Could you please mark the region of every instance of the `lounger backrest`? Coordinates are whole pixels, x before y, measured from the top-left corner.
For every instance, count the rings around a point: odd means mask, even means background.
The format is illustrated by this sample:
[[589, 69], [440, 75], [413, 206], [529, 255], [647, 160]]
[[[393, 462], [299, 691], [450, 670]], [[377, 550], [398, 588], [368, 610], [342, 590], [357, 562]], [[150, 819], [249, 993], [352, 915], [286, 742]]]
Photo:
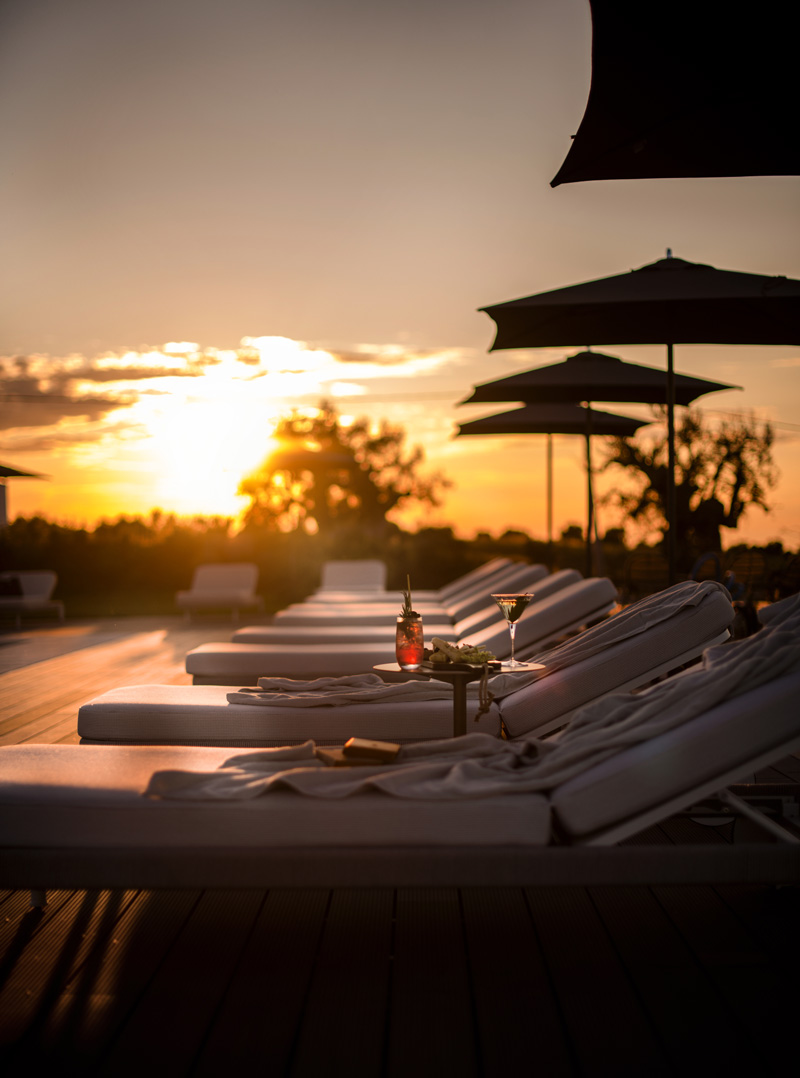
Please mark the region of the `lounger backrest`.
[[7, 576], [14, 577], [19, 581], [23, 598], [48, 600], [52, 595], [57, 582], [57, 576], [55, 572], [51, 571], [25, 570], [17, 570]]
[[576, 841], [609, 844], [641, 830], [651, 822], [648, 811], [660, 819], [732, 783], [748, 779], [752, 772], [800, 748], [800, 672], [794, 672], [727, 700], [687, 722], [618, 753], [557, 787], [550, 800], [561, 828]]
[[258, 567], [251, 563], [210, 563], [198, 566], [195, 570], [191, 588], [192, 592], [203, 593], [218, 593], [224, 591], [254, 591], [258, 581]]
[[475, 584], [488, 577], [510, 564], [511, 560], [506, 557], [495, 557], [440, 588], [440, 594], [442, 601], [446, 602], [466, 589], [470, 588]]
[[355, 559], [351, 560], [334, 560], [325, 562], [322, 568], [321, 589], [349, 591], [363, 589], [368, 590], [384, 590], [386, 586], [386, 565], [382, 561], [375, 559]]
[[458, 597], [445, 606], [448, 614], [456, 622], [483, 608], [493, 593], [531, 589], [537, 581], [547, 576], [548, 572], [544, 564], [533, 565], [526, 563], [511, 563], [509, 566], [484, 581], [479, 582], [460, 593]]
[[[584, 644], [587, 657], [581, 658], [579, 649], [574, 662], [550, 673], [504, 698], [501, 707], [502, 717], [509, 735], [515, 737], [539, 733], [552, 727], [553, 722], [589, 702], [610, 692], [617, 691], [630, 682], [657, 675], [662, 669], [671, 670], [688, 652], [696, 655], [726, 632], [736, 614], [726, 594], [721, 589], [706, 595], [698, 605], [687, 605], [672, 616], [616, 642], [611, 638], [605, 647], [589, 655], [601, 627], [589, 628], [570, 642], [577, 647]], [[626, 621], [615, 615], [601, 626], [604, 634]], [[547, 666], [547, 652], [537, 658]], [[526, 622], [523, 614], [518, 633]]]
[[[490, 625], [496, 628], [501, 624], [508, 634], [507, 625], [496, 602], [490, 600], [482, 609], [456, 623], [455, 630], [461, 642], [472, 642], [473, 635]], [[534, 579], [531, 585], [534, 596], [531, 604], [535, 604], [572, 584], [581, 580], [581, 574], [572, 568], [555, 572], [539, 579]]]
[[[587, 580], [581, 579], [557, 591], [528, 608], [517, 623], [515, 649], [520, 656], [525, 649], [530, 649], [577, 624], [581, 624], [599, 612], [598, 617], [616, 602], [617, 593], [614, 584], [607, 578], [591, 578]], [[500, 659], [510, 655], [510, 639], [507, 623], [503, 621], [473, 635], [470, 642], [491, 649]], [[532, 589], [535, 594], [535, 583]]]

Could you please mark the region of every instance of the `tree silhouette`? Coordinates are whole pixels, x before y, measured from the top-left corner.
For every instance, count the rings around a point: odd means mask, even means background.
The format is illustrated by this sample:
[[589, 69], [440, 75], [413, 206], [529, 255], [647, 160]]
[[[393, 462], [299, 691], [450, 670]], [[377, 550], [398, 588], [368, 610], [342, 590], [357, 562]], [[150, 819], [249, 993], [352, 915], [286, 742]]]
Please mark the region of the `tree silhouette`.
[[277, 530], [329, 534], [355, 527], [376, 534], [384, 528], [388, 512], [411, 501], [439, 506], [441, 491], [450, 484], [438, 473], [423, 478], [418, 471], [425, 457], [421, 447], [405, 450], [405, 431], [384, 421], [374, 425], [365, 417], [344, 425], [335, 409], [325, 401], [311, 415], [296, 411], [279, 422], [273, 437], [279, 444], [258, 469], [240, 482], [239, 491], [252, 499], [244, 515], [245, 525], [258, 525]]
[[[735, 529], [744, 513], [754, 505], [768, 513], [767, 493], [776, 485], [778, 473], [772, 458], [773, 430], [768, 422], [760, 426], [754, 418], [740, 417], [734, 420], [723, 420], [714, 430], [705, 424], [700, 413], [688, 409], [676, 430], [676, 463], [675, 478], [678, 549], [684, 560], [693, 559], [704, 552], [721, 550], [720, 527]], [[625, 470], [627, 479], [634, 481], [633, 489], [614, 490], [603, 499], [646, 528], [666, 531], [666, 485], [668, 461], [666, 437], [654, 442], [641, 435], [634, 439], [612, 439], [601, 470]]]

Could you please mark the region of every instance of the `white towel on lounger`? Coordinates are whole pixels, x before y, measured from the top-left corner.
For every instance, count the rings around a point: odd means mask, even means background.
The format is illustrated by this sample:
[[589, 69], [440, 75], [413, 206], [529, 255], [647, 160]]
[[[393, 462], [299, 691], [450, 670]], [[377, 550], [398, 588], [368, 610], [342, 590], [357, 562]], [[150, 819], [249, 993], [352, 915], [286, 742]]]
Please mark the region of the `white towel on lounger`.
[[[385, 682], [379, 675], [371, 673], [338, 677], [325, 677], [306, 681], [284, 678], [259, 678], [258, 687], [246, 687], [226, 693], [228, 702], [234, 704], [253, 704], [259, 706], [309, 707], [350, 705], [362, 702], [427, 701], [446, 699], [452, 696], [453, 688], [449, 683], [435, 680], [412, 680], [401, 682]], [[501, 698], [539, 676], [538, 669], [519, 672], [500, 673], [489, 679], [488, 685], [492, 698]], [[478, 693], [480, 684], [476, 681], [467, 686], [468, 692]]]

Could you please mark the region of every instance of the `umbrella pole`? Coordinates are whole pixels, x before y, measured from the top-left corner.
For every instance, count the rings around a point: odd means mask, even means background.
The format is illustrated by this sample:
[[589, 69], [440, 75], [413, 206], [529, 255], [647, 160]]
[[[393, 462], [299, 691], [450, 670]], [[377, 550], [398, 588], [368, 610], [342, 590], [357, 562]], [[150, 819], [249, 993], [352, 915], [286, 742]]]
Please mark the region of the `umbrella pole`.
[[547, 434], [547, 453], [546, 457], [547, 465], [547, 527], [549, 567], [553, 570], [553, 457], [552, 434]]
[[587, 518], [586, 541], [586, 573], [587, 579], [593, 575], [592, 542], [592, 532], [594, 512], [594, 506], [592, 482], [591, 447], [592, 421], [591, 403], [588, 402], [586, 412], [586, 431], [585, 435], [586, 441], [587, 483]]
[[671, 586], [676, 582], [677, 505], [676, 500], [675, 477], [675, 427], [674, 418], [675, 396], [674, 351], [672, 343], [667, 345], [667, 412], [668, 434], [668, 460], [666, 494], [668, 580]]

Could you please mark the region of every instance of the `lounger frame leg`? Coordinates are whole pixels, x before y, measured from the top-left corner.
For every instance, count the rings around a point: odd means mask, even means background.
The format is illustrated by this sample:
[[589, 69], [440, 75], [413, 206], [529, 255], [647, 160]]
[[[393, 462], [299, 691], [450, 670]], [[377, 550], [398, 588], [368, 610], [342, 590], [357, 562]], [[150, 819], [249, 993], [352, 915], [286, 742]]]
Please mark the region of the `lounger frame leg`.
[[744, 800], [728, 790], [722, 790], [716, 795], [721, 802], [727, 806], [734, 812], [747, 818], [783, 842], [793, 844], [800, 844], [800, 838], [773, 820], [759, 809], [749, 804]]

